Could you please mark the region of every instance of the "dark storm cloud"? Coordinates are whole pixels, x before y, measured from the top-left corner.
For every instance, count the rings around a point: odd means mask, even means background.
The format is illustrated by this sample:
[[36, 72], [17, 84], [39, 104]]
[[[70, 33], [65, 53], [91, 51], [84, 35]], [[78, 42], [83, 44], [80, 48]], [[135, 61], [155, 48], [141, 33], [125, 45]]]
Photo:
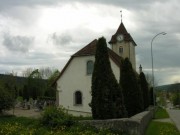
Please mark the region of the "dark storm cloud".
[[63, 33], [65, 34], [61, 34], [59, 35], [55, 32], [49, 36], [48, 39], [48, 40], [52, 41], [54, 45], [62, 46], [67, 45], [71, 42], [72, 42], [72, 37], [70, 35]]
[[21, 36], [17, 35], [19, 36], [13, 36], [8, 33], [4, 33], [3, 38], [3, 44], [8, 50], [16, 52], [20, 52], [24, 53], [22, 52], [27, 52], [32, 44], [34, 40], [34, 38], [33, 37]]

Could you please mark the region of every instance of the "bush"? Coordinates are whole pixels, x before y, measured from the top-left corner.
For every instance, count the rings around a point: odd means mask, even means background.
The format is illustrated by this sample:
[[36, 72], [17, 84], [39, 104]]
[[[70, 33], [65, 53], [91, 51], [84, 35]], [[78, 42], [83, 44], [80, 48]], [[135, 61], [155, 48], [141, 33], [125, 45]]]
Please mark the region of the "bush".
[[23, 97], [19, 96], [15, 99], [19, 102], [23, 102]]
[[57, 127], [62, 126], [69, 127], [73, 125], [76, 122], [72, 120], [72, 116], [68, 114], [67, 113], [62, 107], [58, 108], [54, 106], [50, 106], [50, 107], [45, 108], [44, 112], [42, 114], [41, 123], [46, 126], [53, 127]]
[[9, 110], [12, 106], [13, 107], [14, 100], [13, 100], [12, 96], [9, 92], [4, 89], [0, 87], [0, 113], [5, 110]]
[[125, 135], [127, 134], [123, 134], [110, 129], [103, 129], [103, 128], [99, 130], [94, 127], [87, 125], [82, 125], [81, 123], [77, 124], [74, 125], [69, 128], [67, 128], [64, 126], [53, 128], [48, 128], [45, 126], [41, 126], [43, 125], [39, 123], [38, 119], [29, 118], [21, 117], [7, 116], [5, 117], [0, 117], [0, 135]]

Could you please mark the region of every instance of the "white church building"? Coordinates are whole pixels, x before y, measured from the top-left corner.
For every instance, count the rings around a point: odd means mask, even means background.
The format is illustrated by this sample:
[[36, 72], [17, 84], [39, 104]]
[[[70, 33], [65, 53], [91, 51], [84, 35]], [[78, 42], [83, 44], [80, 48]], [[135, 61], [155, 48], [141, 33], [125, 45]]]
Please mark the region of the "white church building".
[[[57, 93], [56, 97], [57, 103], [58, 106], [62, 106], [67, 109], [70, 114], [87, 116], [91, 115], [91, 108], [88, 103], [91, 103], [91, 81], [93, 69], [95, 58], [97, 39], [95, 39], [83, 48], [73, 54], [69, 60], [60, 73], [58, 77], [55, 82], [56, 90], [57, 88]], [[108, 48], [109, 58], [113, 72], [118, 82], [119, 81], [121, 64], [121, 60], [124, 58], [128, 57], [130, 60], [135, 71], [136, 65], [135, 52], [135, 48], [136, 44], [131, 36], [127, 31], [122, 22], [121, 22], [116, 32], [112, 37], [109, 43], [111, 45], [111, 49]]]

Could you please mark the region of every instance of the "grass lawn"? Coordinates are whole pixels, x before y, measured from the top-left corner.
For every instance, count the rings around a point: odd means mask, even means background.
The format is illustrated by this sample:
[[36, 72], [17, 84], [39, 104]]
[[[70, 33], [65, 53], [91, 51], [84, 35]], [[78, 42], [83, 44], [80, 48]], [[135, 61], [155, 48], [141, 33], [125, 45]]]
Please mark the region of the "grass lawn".
[[145, 135], [180, 135], [180, 134], [179, 132], [173, 124], [164, 122], [151, 121], [149, 126], [148, 127], [148, 128]]
[[0, 116], [0, 135], [40, 135], [121, 135], [123, 134], [112, 131], [106, 129], [98, 130], [92, 127], [88, 126], [84, 126], [77, 123], [77, 124], [70, 127], [60, 126], [61, 127], [52, 128], [45, 126], [42, 125], [39, 121], [40, 121], [39, 119], [27, 118], [23, 117], [5, 116]]
[[155, 119], [158, 119], [169, 118], [169, 115], [165, 109], [158, 107], [158, 108], [155, 114]]
[[[149, 125], [146, 131], [145, 135], [180, 135], [179, 131], [177, 129], [174, 124], [166, 122], [152, 121], [154, 120], [152, 120]], [[159, 107], [156, 112], [155, 115], [155, 119], [164, 119], [169, 118], [169, 116], [166, 110], [164, 109]]]

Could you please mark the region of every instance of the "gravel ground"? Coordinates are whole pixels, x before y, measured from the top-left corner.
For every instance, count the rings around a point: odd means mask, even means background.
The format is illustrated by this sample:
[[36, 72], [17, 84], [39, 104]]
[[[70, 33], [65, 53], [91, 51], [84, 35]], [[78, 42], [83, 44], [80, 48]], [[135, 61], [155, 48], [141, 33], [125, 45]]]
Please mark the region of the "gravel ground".
[[[14, 111], [14, 115], [18, 117], [22, 116], [23, 117], [28, 117], [39, 118], [42, 111], [40, 111], [36, 109], [29, 109], [31, 110], [20, 108], [15, 108]], [[7, 110], [7, 113], [13, 115], [13, 110], [9, 110], [8, 112]]]

